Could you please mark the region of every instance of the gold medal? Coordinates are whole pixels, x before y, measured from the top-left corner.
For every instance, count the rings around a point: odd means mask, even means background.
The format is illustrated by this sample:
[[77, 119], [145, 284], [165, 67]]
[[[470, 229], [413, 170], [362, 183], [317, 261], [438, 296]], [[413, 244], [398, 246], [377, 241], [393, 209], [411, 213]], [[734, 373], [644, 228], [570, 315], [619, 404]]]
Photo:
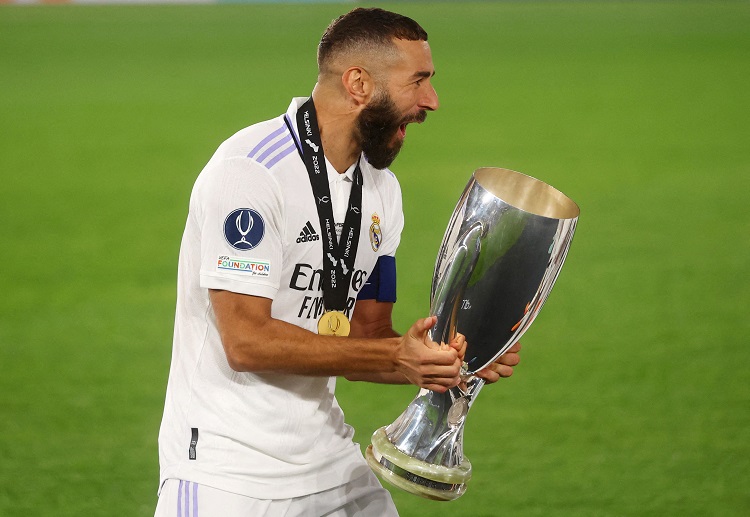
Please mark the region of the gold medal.
[[342, 312], [336, 311], [326, 311], [321, 317], [318, 322], [318, 331], [319, 335], [324, 335], [345, 337], [349, 335], [350, 331], [350, 323], [346, 316]]

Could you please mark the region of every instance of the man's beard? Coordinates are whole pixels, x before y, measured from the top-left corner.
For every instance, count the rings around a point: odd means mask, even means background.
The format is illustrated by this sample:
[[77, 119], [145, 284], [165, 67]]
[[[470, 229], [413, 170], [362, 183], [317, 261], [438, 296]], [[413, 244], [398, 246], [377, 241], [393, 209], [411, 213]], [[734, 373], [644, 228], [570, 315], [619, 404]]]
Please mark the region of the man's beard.
[[363, 152], [369, 163], [377, 169], [383, 169], [390, 166], [400, 151], [404, 141], [396, 137], [400, 125], [412, 122], [423, 122], [426, 117], [426, 111], [422, 110], [415, 115], [405, 117], [401, 115], [391, 97], [385, 92], [376, 97], [359, 115], [356, 126], [356, 136]]

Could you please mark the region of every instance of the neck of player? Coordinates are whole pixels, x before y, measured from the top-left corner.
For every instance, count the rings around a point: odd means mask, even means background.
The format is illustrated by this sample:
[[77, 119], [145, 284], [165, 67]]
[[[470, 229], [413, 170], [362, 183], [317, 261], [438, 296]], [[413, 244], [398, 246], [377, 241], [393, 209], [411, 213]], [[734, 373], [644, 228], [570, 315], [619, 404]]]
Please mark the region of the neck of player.
[[359, 158], [361, 151], [360, 145], [355, 137], [356, 120], [358, 112], [324, 91], [320, 85], [316, 85], [313, 94], [317, 119], [320, 130], [322, 144], [326, 158], [334, 167], [339, 174], [345, 173]]

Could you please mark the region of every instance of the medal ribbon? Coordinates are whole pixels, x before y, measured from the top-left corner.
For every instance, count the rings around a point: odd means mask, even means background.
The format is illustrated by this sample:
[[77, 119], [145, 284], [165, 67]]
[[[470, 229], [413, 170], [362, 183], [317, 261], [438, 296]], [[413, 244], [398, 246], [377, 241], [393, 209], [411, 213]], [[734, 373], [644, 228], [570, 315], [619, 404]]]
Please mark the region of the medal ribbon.
[[332, 203], [324, 154], [313, 100], [311, 96], [299, 109], [296, 116], [297, 128], [302, 149], [298, 149], [308, 173], [319, 217], [322, 239], [324, 273], [323, 278], [323, 300], [326, 311], [336, 310], [343, 312], [347, 304], [348, 293], [355, 262], [361, 225], [362, 186], [363, 180], [359, 160], [353, 174], [353, 182], [340, 241], [336, 240]]

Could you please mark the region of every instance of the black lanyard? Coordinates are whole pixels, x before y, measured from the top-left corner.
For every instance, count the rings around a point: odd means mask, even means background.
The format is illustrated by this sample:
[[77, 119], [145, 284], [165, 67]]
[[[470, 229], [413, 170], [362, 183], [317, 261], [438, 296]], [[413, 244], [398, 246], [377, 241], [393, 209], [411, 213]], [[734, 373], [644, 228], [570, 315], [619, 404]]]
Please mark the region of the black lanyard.
[[336, 239], [334, 218], [326, 164], [313, 100], [311, 96], [298, 110], [296, 119], [301, 148], [300, 153], [308, 173], [319, 217], [322, 240], [324, 273], [323, 278], [323, 302], [326, 310], [345, 311], [350, 283], [355, 263], [361, 225], [362, 185], [362, 173], [358, 162], [353, 174], [353, 182], [340, 242]]

